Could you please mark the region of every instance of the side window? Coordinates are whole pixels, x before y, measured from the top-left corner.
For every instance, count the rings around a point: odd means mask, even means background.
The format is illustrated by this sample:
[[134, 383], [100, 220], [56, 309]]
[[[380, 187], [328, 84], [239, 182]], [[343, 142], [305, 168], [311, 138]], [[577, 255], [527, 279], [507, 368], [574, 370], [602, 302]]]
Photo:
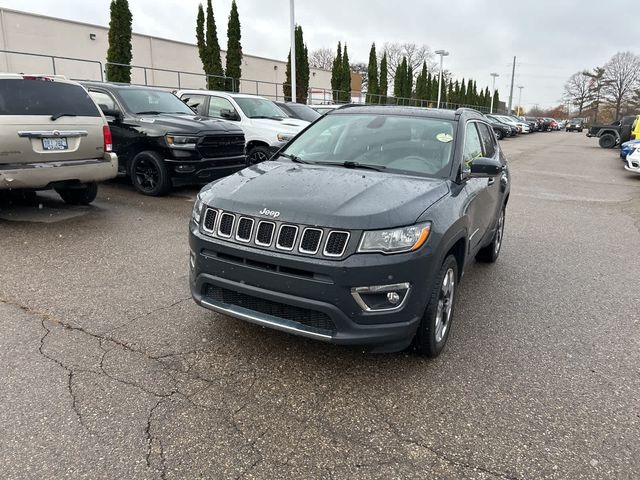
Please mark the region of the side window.
[[103, 92], [95, 91], [89, 91], [90, 96], [96, 103], [101, 108], [105, 107], [110, 110], [119, 110], [115, 102], [112, 97], [108, 94]]
[[463, 156], [463, 170], [470, 170], [471, 164], [475, 158], [483, 157], [481, 140], [476, 127], [476, 122], [468, 122], [465, 129], [465, 134]]
[[235, 112], [235, 109], [231, 103], [227, 99], [220, 97], [211, 96], [209, 102], [209, 107], [208, 116], [218, 118], [222, 118], [221, 111], [224, 110], [230, 110], [231, 112]]
[[484, 156], [488, 158], [492, 158], [496, 153], [495, 140], [495, 135], [493, 129], [482, 123], [478, 123], [477, 126], [480, 133], [481, 140], [483, 146]]
[[184, 94], [180, 97], [182, 101], [193, 110], [197, 112], [203, 111], [199, 108], [205, 103], [205, 99], [204, 95], [198, 95]]

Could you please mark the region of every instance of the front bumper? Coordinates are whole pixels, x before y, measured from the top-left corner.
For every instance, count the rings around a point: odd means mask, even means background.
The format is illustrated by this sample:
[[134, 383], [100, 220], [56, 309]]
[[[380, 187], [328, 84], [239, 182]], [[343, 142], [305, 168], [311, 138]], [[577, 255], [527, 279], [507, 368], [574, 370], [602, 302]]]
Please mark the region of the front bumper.
[[165, 159], [165, 161], [174, 185], [204, 184], [216, 179], [230, 175], [246, 167], [246, 156], [242, 155], [241, 156], [225, 157], [210, 159], [205, 158], [197, 160], [171, 158]]
[[626, 165], [624, 166], [625, 170], [626, 170], [633, 173], [640, 174], [640, 160], [634, 160], [632, 159], [628, 156], [626, 160]]
[[[358, 254], [336, 261], [278, 253], [232, 243], [202, 235], [195, 224], [191, 221], [190, 242], [192, 261], [190, 272], [190, 285], [193, 298], [200, 305], [211, 310], [260, 325], [335, 344], [368, 346], [378, 351], [394, 351], [403, 349], [409, 345], [421, 320], [436, 272], [434, 268], [434, 253], [427, 244], [419, 251], [400, 255]], [[400, 309], [385, 312], [365, 311], [352, 296], [351, 289], [355, 287], [401, 283], [410, 282], [410, 289]], [[328, 319], [329, 327], [318, 328], [299, 316], [306, 311], [314, 318], [318, 314]], [[292, 320], [291, 316], [274, 314], [273, 304], [295, 309], [298, 320]], [[229, 298], [240, 298], [244, 301], [233, 302], [210, 292], [226, 292]], [[262, 303], [270, 304], [269, 314], [264, 309], [250, 307]]]
[[104, 181], [116, 177], [118, 168], [118, 160], [115, 153], [105, 153], [102, 158], [96, 159], [27, 163], [21, 164], [0, 164], [0, 190], [23, 189], [46, 189], [52, 184], [66, 181], [84, 183]]

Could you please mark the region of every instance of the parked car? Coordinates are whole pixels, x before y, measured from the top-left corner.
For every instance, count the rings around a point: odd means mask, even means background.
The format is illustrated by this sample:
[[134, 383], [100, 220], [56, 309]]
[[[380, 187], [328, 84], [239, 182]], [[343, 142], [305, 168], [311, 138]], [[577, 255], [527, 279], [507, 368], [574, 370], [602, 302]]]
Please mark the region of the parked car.
[[319, 113], [307, 105], [294, 102], [285, 102], [275, 101], [274, 103], [291, 118], [293, 118], [309, 122], [313, 122], [314, 121], [321, 116]]
[[118, 158], [112, 150], [111, 132], [104, 116], [83, 87], [78, 83], [59, 77], [0, 73], [0, 190], [39, 190], [54, 189], [66, 203], [77, 205], [85, 205], [95, 201], [98, 189], [97, 182], [116, 177]]
[[626, 161], [625, 170], [633, 173], [640, 174], [640, 148], [636, 148], [634, 151], [627, 156]]
[[594, 137], [598, 138], [600, 147], [605, 148], [612, 148], [618, 145], [626, 142], [631, 139], [631, 135], [632, 127], [637, 118], [637, 115], [632, 115], [630, 116], [626, 116], [617, 121], [607, 125], [594, 125], [587, 131], [587, 137]]
[[640, 148], [640, 139], [636, 140], [631, 140], [622, 144], [620, 151], [620, 156], [623, 161], [625, 161], [628, 155], [634, 152], [636, 149]]
[[162, 89], [124, 84], [93, 82], [83, 82], [90, 95], [100, 107], [107, 118], [112, 132], [114, 148], [119, 158], [119, 174], [130, 178], [134, 187], [141, 193], [154, 196], [167, 194], [173, 186], [192, 184], [203, 184], [237, 171], [247, 166], [244, 151], [244, 136], [242, 130], [231, 122], [208, 119], [197, 115], [174, 95]]
[[528, 125], [520, 121], [515, 121], [512, 117], [504, 115], [489, 115], [489, 118], [492, 118], [509, 125], [517, 129], [519, 134], [524, 133], [525, 127], [528, 131], [529, 128]]
[[270, 100], [260, 96], [216, 91], [192, 90], [179, 90], [175, 94], [199, 114], [204, 116], [232, 121], [244, 131], [246, 145], [247, 159], [250, 164], [254, 164], [267, 160], [300, 131], [307, 126], [310, 122], [291, 118]]
[[573, 118], [575, 119], [570, 119], [567, 123], [565, 127], [565, 131], [568, 132], [578, 131], [578, 132], [582, 133], [584, 129], [584, 124], [583, 119], [579, 118]]
[[504, 123], [495, 120], [491, 118], [487, 117], [487, 122], [491, 125], [498, 140], [501, 140], [512, 135], [512, 127]]
[[384, 106], [350, 106], [328, 113], [295, 138], [271, 160], [206, 186], [197, 197], [190, 224], [190, 283], [193, 299], [202, 306], [252, 323], [332, 343], [365, 345], [376, 351], [398, 351], [412, 344], [418, 351], [434, 357], [441, 352], [450, 333], [459, 280], [471, 259], [495, 263], [501, 250], [510, 185], [508, 166], [490, 125], [477, 111], [462, 108], [456, 111]]

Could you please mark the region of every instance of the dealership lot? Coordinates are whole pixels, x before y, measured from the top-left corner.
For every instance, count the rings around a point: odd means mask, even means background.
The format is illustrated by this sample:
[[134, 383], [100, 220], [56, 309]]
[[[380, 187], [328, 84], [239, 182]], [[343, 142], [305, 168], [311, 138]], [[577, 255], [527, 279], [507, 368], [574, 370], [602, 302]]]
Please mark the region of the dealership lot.
[[1, 360], [0, 463], [5, 478], [346, 478], [635, 478], [640, 476], [640, 375], [640, 317], [636, 287], [640, 266], [631, 245], [640, 245], [640, 178], [624, 171], [615, 151], [601, 149], [584, 135], [558, 132], [530, 135], [501, 142], [511, 163], [512, 189], [502, 256], [495, 265], [474, 264], [465, 274], [452, 333], [446, 351], [434, 361], [411, 354], [373, 355], [328, 345], [239, 322], [196, 307], [189, 295], [187, 225], [196, 189], [183, 189], [166, 198], [141, 197], [125, 182], [103, 185], [92, 207], [68, 207], [53, 193], [39, 194], [39, 206], [0, 204], [2, 266], [0, 277]]

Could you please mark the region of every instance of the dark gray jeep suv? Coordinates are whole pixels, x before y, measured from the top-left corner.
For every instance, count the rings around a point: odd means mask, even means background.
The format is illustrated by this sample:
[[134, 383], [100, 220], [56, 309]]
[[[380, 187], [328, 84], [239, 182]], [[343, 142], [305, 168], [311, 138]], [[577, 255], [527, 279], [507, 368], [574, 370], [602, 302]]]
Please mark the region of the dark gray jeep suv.
[[466, 263], [472, 259], [494, 262], [500, 253], [509, 188], [507, 164], [490, 126], [482, 115], [466, 108], [455, 111], [377, 106], [353, 106], [332, 111], [305, 129], [269, 161], [258, 164], [204, 187], [197, 199], [190, 224], [190, 280], [193, 299], [203, 307], [264, 326], [338, 344], [359, 344], [376, 351], [398, 351], [410, 346], [432, 357], [440, 353], [450, 333], [457, 288]]

